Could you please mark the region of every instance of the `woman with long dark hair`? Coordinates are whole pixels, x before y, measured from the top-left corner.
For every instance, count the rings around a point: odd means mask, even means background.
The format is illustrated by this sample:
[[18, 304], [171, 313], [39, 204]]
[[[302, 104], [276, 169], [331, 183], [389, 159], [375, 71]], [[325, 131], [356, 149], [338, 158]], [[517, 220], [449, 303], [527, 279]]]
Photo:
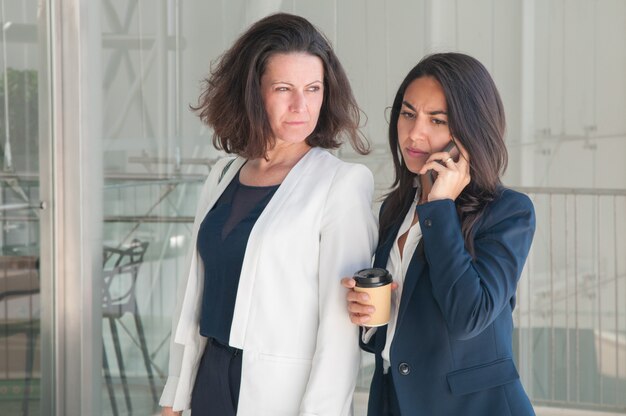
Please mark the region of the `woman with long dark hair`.
[[280, 13], [262, 19], [251, 26], [219, 60], [207, 79], [196, 110], [202, 121], [213, 129], [215, 147], [237, 156], [220, 159], [212, 169], [202, 190], [194, 223], [190, 253], [178, 295], [179, 299], [173, 321], [168, 379], [160, 402], [165, 416], [191, 408], [192, 416], [255, 416], [332, 415], [347, 416], [351, 414], [352, 394], [356, 383], [360, 354], [354, 339], [358, 333], [344, 312], [344, 292], [339, 282], [341, 277], [369, 264], [376, 242], [376, 222], [371, 210], [374, 178], [365, 166], [342, 162], [325, 149], [338, 148], [345, 136], [359, 153], [368, 153], [358, 131], [359, 111], [343, 68], [325, 37], [306, 18]]
[[[375, 354], [376, 362], [369, 400], [369, 415], [533, 415], [533, 409], [520, 381], [512, 356], [513, 311], [517, 284], [529, 251], [535, 228], [534, 208], [528, 197], [503, 186], [500, 179], [507, 163], [507, 153], [504, 142], [505, 118], [501, 99], [491, 76], [479, 61], [461, 53], [441, 53], [425, 57], [408, 74], [398, 89], [390, 112], [389, 139], [395, 170], [395, 181], [381, 208], [379, 242], [373, 266], [389, 269], [395, 280], [390, 323], [386, 327], [366, 328], [374, 307], [369, 305], [367, 294], [349, 290], [347, 297], [352, 322], [362, 326], [361, 347]], [[345, 277], [343, 285], [352, 290], [356, 281]]]

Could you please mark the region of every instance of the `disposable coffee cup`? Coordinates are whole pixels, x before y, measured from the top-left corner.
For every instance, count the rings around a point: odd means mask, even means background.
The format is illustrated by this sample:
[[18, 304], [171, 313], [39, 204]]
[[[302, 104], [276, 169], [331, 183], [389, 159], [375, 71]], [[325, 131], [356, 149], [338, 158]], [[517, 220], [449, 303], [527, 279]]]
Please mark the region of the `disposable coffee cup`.
[[391, 305], [391, 290], [392, 276], [386, 269], [380, 268], [368, 268], [356, 272], [353, 277], [356, 282], [355, 291], [360, 292], [366, 292], [369, 296], [369, 301], [360, 303], [375, 306], [375, 311], [371, 316], [370, 321], [361, 325], [368, 327], [377, 327], [385, 325], [389, 322]]

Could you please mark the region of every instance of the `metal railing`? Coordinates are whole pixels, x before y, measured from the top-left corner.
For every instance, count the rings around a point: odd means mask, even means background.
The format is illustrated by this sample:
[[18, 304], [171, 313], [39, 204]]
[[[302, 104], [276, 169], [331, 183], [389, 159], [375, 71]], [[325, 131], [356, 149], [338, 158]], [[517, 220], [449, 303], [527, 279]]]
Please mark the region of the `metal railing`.
[[626, 295], [626, 190], [577, 189], [561, 188], [516, 188], [531, 197], [535, 205], [537, 226], [534, 242], [518, 290], [517, 307], [515, 312], [516, 334], [515, 346], [522, 379], [534, 403], [554, 407], [626, 412], [626, 307], [623, 303]]

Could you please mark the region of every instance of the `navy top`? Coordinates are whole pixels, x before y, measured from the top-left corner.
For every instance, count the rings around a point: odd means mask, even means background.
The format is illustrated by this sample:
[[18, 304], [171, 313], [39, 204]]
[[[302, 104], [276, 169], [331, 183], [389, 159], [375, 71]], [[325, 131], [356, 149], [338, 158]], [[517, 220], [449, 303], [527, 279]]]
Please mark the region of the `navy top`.
[[258, 187], [241, 184], [238, 172], [216, 203], [203, 220], [198, 233], [197, 248], [204, 264], [204, 287], [200, 325], [200, 332], [202, 336], [215, 338], [220, 343], [228, 345], [239, 280], [248, 239], [254, 225], [280, 185]]

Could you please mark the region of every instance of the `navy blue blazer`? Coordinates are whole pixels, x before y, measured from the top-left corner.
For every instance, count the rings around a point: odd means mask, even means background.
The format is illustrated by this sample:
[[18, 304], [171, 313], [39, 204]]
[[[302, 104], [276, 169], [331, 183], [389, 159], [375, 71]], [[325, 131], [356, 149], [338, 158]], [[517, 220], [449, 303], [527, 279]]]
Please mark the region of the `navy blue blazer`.
[[[521, 382], [512, 357], [513, 312], [517, 284], [530, 248], [535, 228], [535, 218], [533, 204], [526, 195], [503, 188], [496, 199], [490, 203], [474, 230], [475, 259], [466, 250], [455, 205], [452, 200], [440, 200], [416, 206], [423, 237], [411, 260], [404, 282], [395, 334], [390, 351], [391, 373], [402, 415], [447, 415], [482, 416], [535, 415]], [[383, 387], [382, 351], [386, 340], [386, 326], [379, 328], [367, 344], [360, 343], [362, 348], [375, 354], [376, 362], [370, 393], [368, 415], [375, 416], [382, 415]], [[379, 243], [374, 260], [375, 267], [386, 267], [390, 252], [406, 212]], [[412, 203], [406, 210], [414, 208]]]

